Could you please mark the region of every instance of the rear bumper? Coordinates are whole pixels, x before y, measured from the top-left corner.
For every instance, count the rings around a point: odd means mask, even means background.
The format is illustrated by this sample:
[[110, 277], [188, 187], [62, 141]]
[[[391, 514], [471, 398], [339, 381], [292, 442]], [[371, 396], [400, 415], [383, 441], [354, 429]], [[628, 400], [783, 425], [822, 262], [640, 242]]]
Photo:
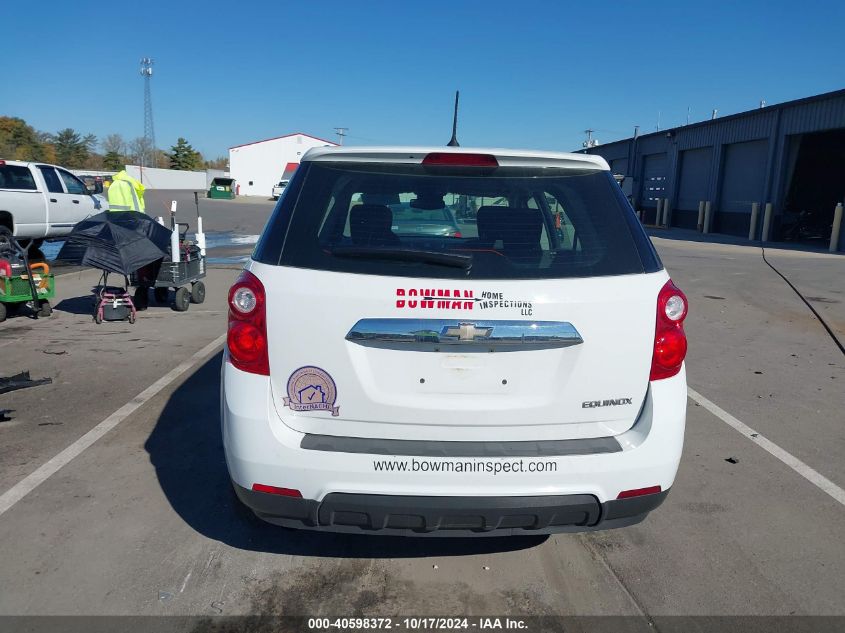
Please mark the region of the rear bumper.
[[[499, 455], [492, 455], [487, 445], [477, 456], [462, 449], [458, 457], [429, 442], [417, 456], [394, 443], [369, 447], [372, 452], [357, 452], [338, 427], [337, 445], [323, 446], [324, 438], [310, 445], [306, 435], [291, 428], [280, 419], [272, 400], [269, 378], [238, 371], [224, 360], [222, 371], [221, 408], [223, 443], [229, 475], [244, 503], [264, 519], [282, 525], [351, 532], [461, 534], [539, 533], [604, 529], [636, 523], [660, 503], [665, 495], [616, 501], [622, 491], [659, 486], [666, 492], [673, 484], [682, 453], [686, 407], [685, 373], [652, 383], [639, 419], [631, 429], [614, 437], [616, 450], [576, 451], [538, 443], [537, 455], [520, 457], [508, 454], [505, 445]], [[250, 490], [255, 483], [299, 490], [304, 500], [280, 497]], [[589, 497], [587, 518], [572, 518], [573, 504], [580, 508]], [[455, 503], [462, 509], [459, 514], [451, 511]], [[456, 517], [455, 527], [443, 528]]]
[[521, 497], [441, 497], [330, 493], [320, 501], [279, 496], [250, 490], [233, 483], [236, 492], [241, 501], [263, 520], [286, 527], [349, 533], [413, 536], [471, 536], [534, 535], [601, 530], [628, 526], [640, 522], [665, 499], [669, 490], [659, 493], [601, 503], [592, 495], [533, 496]]

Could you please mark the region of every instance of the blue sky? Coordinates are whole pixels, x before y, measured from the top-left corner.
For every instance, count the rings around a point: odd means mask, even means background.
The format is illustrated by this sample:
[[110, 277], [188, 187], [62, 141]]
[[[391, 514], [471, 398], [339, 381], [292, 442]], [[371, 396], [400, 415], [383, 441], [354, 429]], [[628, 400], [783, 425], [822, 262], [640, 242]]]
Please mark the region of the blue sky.
[[429, 0], [422, 2], [347, 0], [343, 2], [290, 1], [242, 2], [147, 0], [133, 10], [125, 3], [43, 0], [36, 4], [7, 2], [0, 25], [4, 62], [0, 90], [0, 114], [22, 117], [39, 129], [52, 132], [67, 126], [102, 137], [115, 131], [130, 139], [143, 133], [143, 87], [137, 64], [141, 56], [154, 57], [153, 99], [157, 145], [167, 148], [183, 135], [208, 157], [224, 154], [229, 146], [297, 131], [335, 140], [333, 126], [350, 127], [347, 144], [445, 144], [449, 137], [454, 89], [461, 89], [459, 136], [461, 144], [563, 150], [578, 149], [589, 126], [601, 142], [631, 136], [634, 124], [653, 132], [659, 115], [662, 129], [684, 123], [690, 106], [692, 122], [708, 118], [713, 107], [723, 115], [754, 108], [762, 98], [770, 104], [845, 87], [842, 27], [845, 22], [845, 2], [612, 2]]

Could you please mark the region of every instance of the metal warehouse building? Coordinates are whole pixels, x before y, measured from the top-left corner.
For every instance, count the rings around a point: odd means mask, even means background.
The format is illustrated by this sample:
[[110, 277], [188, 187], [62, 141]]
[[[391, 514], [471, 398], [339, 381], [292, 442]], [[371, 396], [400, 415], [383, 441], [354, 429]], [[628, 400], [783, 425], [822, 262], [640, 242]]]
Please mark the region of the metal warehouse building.
[[609, 162], [614, 173], [624, 174], [635, 209], [642, 210], [644, 223], [655, 223], [658, 198], [668, 200], [671, 226], [696, 228], [700, 201], [710, 201], [712, 206], [711, 232], [748, 236], [752, 203], [761, 203], [755, 235], [760, 235], [764, 204], [773, 204], [771, 239], [783, 239], [803, 211], [802, 223], [818, 225], [820, 233], [829, 233], [835, 205], [845, 199], [845, 90], [832, 92], [614, 142], [587, 149], [588, 153], [601, 155]]
[[271, 197], [273, 186], [280, 181], [288, 166], [298, 165], [305, 152], [312, 147], [335, 146], [335, 143], [302, 133], [293, 133], [278, 137], [236, 146], [229, 148], [229, 172], [239, 188], [239, 195], [249, 195]]

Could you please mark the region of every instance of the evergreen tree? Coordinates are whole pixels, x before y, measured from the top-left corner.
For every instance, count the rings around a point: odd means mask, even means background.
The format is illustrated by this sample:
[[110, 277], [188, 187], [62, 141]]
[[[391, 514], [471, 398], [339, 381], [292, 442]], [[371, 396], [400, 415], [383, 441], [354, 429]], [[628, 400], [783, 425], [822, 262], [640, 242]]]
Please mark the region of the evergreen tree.
[[103, 158], [103, 164], [106, 170], [113, 171], [118, 171], [124, 168], [125, 160], [117, 151], [111, 150], [106, 152]]
[[199, 152], [195, 151], [185, 138], [179, 137], [176, 144], [171, 147], [171, 153], [167, 155], [170, 161], [170, 169], [191, 171], [200, 168], [202, 164], [202, 158]]
[[81, 135], [71, 128], [67, 128], [57, 133], [53, 142], [55, 149], [58, 163], [69, 168], [75, 168], [82, 167], [89, 156], [90, 152], [90, 146], [97, 141], [95, 136], [89, 135], [83, 138]]

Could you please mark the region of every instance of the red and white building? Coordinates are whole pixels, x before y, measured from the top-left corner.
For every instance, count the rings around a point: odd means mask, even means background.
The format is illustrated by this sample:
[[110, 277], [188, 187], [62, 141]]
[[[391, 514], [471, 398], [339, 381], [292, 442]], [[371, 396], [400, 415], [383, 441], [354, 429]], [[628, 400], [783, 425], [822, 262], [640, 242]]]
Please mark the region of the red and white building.
[[303, 133], [292, 133], [286, 135], [236, 146], [229, 148], [229, 166], [230, 175], [239, 187], [239, 195], [262, 196], [270, 199], [273, 186], [281, 180], [286, 168], [291, 164], [297, 165], [307, 150], [313, 147], [336, 146], [336, 143]]

